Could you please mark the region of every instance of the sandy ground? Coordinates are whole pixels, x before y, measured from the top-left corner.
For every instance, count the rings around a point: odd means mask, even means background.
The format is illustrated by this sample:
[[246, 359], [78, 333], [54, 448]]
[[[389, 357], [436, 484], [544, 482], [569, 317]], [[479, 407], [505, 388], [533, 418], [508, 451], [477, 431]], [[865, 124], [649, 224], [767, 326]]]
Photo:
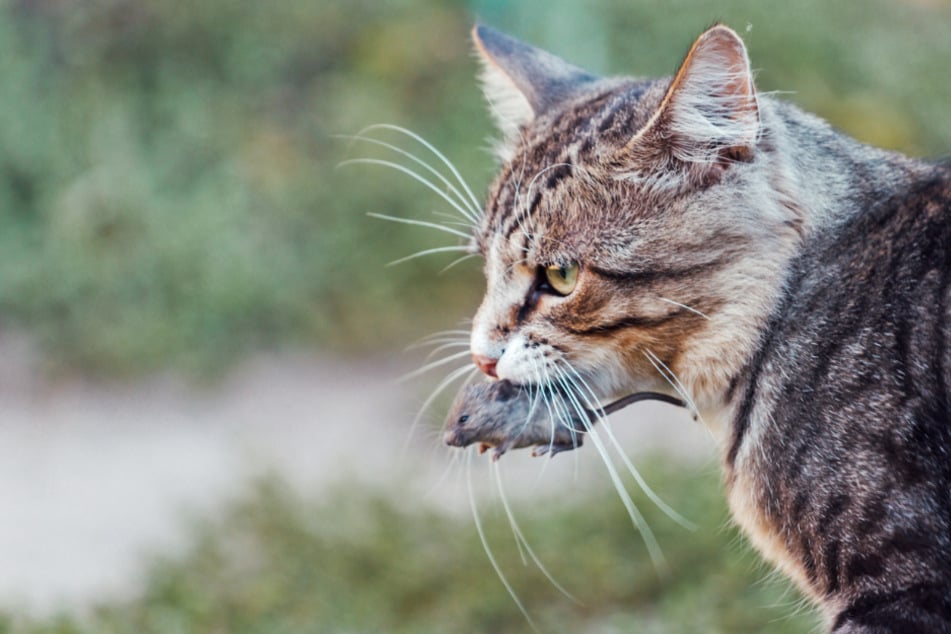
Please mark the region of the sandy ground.
[[[61, 608], [80, 609], [102, 599], [132, 596], [140, 586], [145, 561], [150, 553], [173, 552], [184, 545], [188, 516], [209, 514], [241, 492], [250, 479], [267, 472], [276, 473], [308, 495], [315, 496], [340, 483], [360, 483], [395, 491], [405, 500], [434, 505], [452, 513], [468, 511], [463, 459], [440, 445], [435, 425], [441, 411], [410, 433], [413, 417], [439, 376], [407, 386], [395, 382], [413, 360], [406, 357], [358, 361], [317, 358], [264, 358], [249, 362], [213, 387], [196, 388], [179, 378], [157, 378], [125, 386], [74, 379], [52, 383], [31, 372], [28, 352], [4, 343], [0, 363], [0, 518], [0, 605], [44, 614]], [[550, 460], [533, 459], [524, 452], [508, 454], [498, 464], [507, 490], [517, 507], [545, 498], [611, 486], [594, 448], [588, 442], [582, 450]], [[713, 443], [707, 432], [672, 407], [646, 402], [612, 416], [613, 428], [629, 455], [660, 449], [676, 460], [712, 460]], [[483, 456], [473, 461], [473, 479], [482, 490], [480, 505], [493, 505], [487, 459]]]

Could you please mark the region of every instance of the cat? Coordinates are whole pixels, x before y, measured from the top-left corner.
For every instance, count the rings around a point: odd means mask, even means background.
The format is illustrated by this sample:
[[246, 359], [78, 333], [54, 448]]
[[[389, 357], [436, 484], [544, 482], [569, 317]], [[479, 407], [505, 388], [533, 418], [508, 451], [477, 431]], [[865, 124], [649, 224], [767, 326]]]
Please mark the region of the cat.
[[470, 348], [475, 365], [488, 376], [570, 395], [581, 404], [639, 391], [658, 390], [683, 397], [721, 437], [725, 485], [732, 515], [759, 551], [819, 606], [832, 632], [951, 632], [951, 176], [951, 168], [864, 146], [797, 107], [756, 90], [745, 45], [735, 31], [718, 23], [699, 35], [674, 76], [660, 79], [602, 78], [481, 24], [472, 29], [486, 95], [503, 138], [496, 148], [501, 164], [470, 246], [483, 257], [488, 289], [471, 325]]

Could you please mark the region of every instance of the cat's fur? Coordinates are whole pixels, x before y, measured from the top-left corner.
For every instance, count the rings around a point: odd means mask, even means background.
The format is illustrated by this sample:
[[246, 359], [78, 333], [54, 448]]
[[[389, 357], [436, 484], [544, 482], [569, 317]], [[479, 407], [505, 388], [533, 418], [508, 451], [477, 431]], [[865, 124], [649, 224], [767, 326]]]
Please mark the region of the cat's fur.
[[[649, 389], [685, 392], [709, 424], [721, 431], [728, 495], [733, 515], [757, 547], [822, 607], [834, 632], [951, 632], [951, 213], [951, 170], [859, 144], [799, 108], [755, 91], [745, 47], [733, 30], [717, 24], [699, 37], [673, 79], [602, 79], [484, 26], [474, 29], [487, 95], [505, 138], [498, 148], [503, 163], [472, 244], [484, 256], [488, 289], [472, 325], [471, 346], [475, 360], [486, 372], [519, 384], [545, 384], [594, 399]], [[578, 287], [564, 297], [545, 282], [544, 266], [580, 263]]]

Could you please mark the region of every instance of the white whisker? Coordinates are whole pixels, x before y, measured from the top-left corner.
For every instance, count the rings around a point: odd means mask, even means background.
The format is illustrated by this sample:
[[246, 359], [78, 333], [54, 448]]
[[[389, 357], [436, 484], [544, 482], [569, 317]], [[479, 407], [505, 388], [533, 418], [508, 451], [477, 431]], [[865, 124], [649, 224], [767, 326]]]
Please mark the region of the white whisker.
[[343, 138], [348, 138], [373, 144], [384, 147], [401, 155], [406, 157], [425, 168], [432, 174], [436, 176], [449, 190], [455, 194], [459, 202], [471, 212], [473, 221], [479, 215], [478, 205], [473, 206], [451, 182], [447, 179], [437, 170], [424, 161], [413, 154], [394, 145], [389, 143], [368, 137], [357, 135], [348, 137], [343, 135], [339, 135]]
[[479, 369], [467, 364], [450, 372], [437, 386], [426, 400], [422, 404], [410, 427], [406, 440], [402, 449], [402, 455], [405, 455], [415, 430], [423, 416], [430, 406], [449, 385], [467, 373], [469, 374], [469, 380]]
[[578, 393], [575, 384], [562, 375], [555, 377], [564, 393], [581, 420], [586, 422], [588, 429], [588, 435], [600, 455], [611, 480], [634, 526], [640, 533], [653, 563], [660, 574], [667, 574], [668, 568], [659, 544], [656, 539], [646, 520], [637, 508], [625, 487], [605, 445], [600, 439], [598, 431], [587, 420], [587, 411], [579, 400], [579, 396], [587, 401], [590, 409], [596, 409], [600, 406], [591, 403], [584, 395]]
[[684, 309], [696, 314], [708, 320], [711, 318], [704, 313], [685, 304], [666, 298], [662, 297], [658, 297], [659, 300], [666, 302]]
[[396, 131], [412, 138], [425, 147], [444, 163], [469, 196], [474, 209], [480, 209], [480, 204], [470, 188], [452, 162], [429, 142], [419, 135], [403, 127], [391, 124], [375, 124], [363, 129], [358, 133], [361, 135], [375, 129], [386, 129]]
[[694, 416], [700, 418], [699, 409], [683, 384], [673, 371], [654, 353], [650, 349], [645, 349], [644, 353], [646, 357], [655, 368], [687, 404]]
[[449, 355], [439, 360], [424, 364], [424, 365], [417, 369], [407, 373], [400, 377], [399, 382], [404, 382], [409, 380], [445, 364], [461, 358], [470, 356], [470, 351], [467, 349], [461, 352]]
[[[602, 427], [615, 448], [625, 466], [640, 488], [657, 507], [675, 522], [688, 530], [696, 530], [697, 526], [682, 516], [660, 498], [647, 483], [630, 460], [618, 439], [614, 436], [608, 416], [600, 406], [595, 411], [602, 423]], [[562, 360], [565, 367], [575, 376], [577, 381], [592, 397], [596, 399], [593, 390], [587, 382], [567, 360]]]
[[459, 264], [469, 259], [479, 257], [479, 255], [475, 253], [469, 253], [456, 259], [439, 271], [440, 275], [445, 272]]
[[446, 247], [439, 247], [423, 250], [387, 263], [387, 267], [393, 266], [423, 256], [437, 253], [450, 252], [467, 252], [469, 251], [468, 247], [462, 246], [448, 246]]
[[430, 222], [375, 213], [369, 211], [366, 215], [379, 219], [400, 223], [419, 226], [436, 229], [448, 233], [468, 239], [471, 238], [469, 234], [462, 231], [451, 228], [439, 223]]
[[475, 222], [477, 220], [471, 216], [471, 212], [464, 208], [456, 201], [436, 186], [430, 181], [411, 169], [397, 163], [383, 159], [367, 158], [356, 158], [345, 160], [338, 164], [338, 167], [360, 164], [385, 166], [406, 174], [421, 183], [439, 196], [463, 216]]
[[427, 362], [441, 352], [447, 350], [454, 348], [465, 348], [467, 353], [469, 351], [470, 343], [467, 339], [466, 341], [453, 341], [444, 343], [436, 347], [428, 353], [423, 362]]
[[503, 573], [490, 548], [483, 529], [475, 500], [475, 494], [472, 485], [471, 470], [472, 458], [472, 451], [468, 452], [466, 467], [466, 479], [471, 511], [478, 535], [488, 558], [497, 575], [518, 608], [534, 631], [538, 632], [538, 629], [507, 579]]
[[[491, 462], [491, 468], [503, 508], [508, 518], [511, 527], [516, 538], [516, 542], [519, 546], [520, 553], [523, 546], [525, 551], [550, 583], [564, 595], [576, 603], [581, 604], [581, 602], [570, 593], [561, 585], [555, 579], [545, 567], [529, 545], [516, 520], [512, 511], [503, 487], [500, 472], [499, 461]], [[525, 563], [524, 554], [523, 557], [523, 563]]]

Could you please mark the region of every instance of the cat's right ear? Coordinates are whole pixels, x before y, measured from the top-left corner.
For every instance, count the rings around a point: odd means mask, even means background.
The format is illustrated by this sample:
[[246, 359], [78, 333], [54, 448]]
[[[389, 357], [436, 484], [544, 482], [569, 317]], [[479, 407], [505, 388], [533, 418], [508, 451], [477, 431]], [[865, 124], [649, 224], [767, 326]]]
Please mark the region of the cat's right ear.
[[582, 69], [576, 67], [545, 51], [531, 46], [484, 25], [476, 25], [471, 32], [477, 54], [482, 64], [481, 80], [491, 113], [504, 137], [504, 146], [498, 149], [501, 158], [507, 159], [522, 127], [529, 123], [537, 116], [556, 106], [574, 94], [580, 86], [597, 78]]
[[718, 24], [708, 29], [696, 40], [679, 70], [673, 79], [661, 104], [650, 120], [627, 145], [624, 154], [645, 172], [663, 170], [666, 174], [660, 181], [670, 183], [679, 181], [668, 177], [678, 167], [689, 180], [702, 182], [717, 175], [733, 162], [751, 160], [760, 132], [759, 106], [746, 48], [740, 37], [728, 27]]

